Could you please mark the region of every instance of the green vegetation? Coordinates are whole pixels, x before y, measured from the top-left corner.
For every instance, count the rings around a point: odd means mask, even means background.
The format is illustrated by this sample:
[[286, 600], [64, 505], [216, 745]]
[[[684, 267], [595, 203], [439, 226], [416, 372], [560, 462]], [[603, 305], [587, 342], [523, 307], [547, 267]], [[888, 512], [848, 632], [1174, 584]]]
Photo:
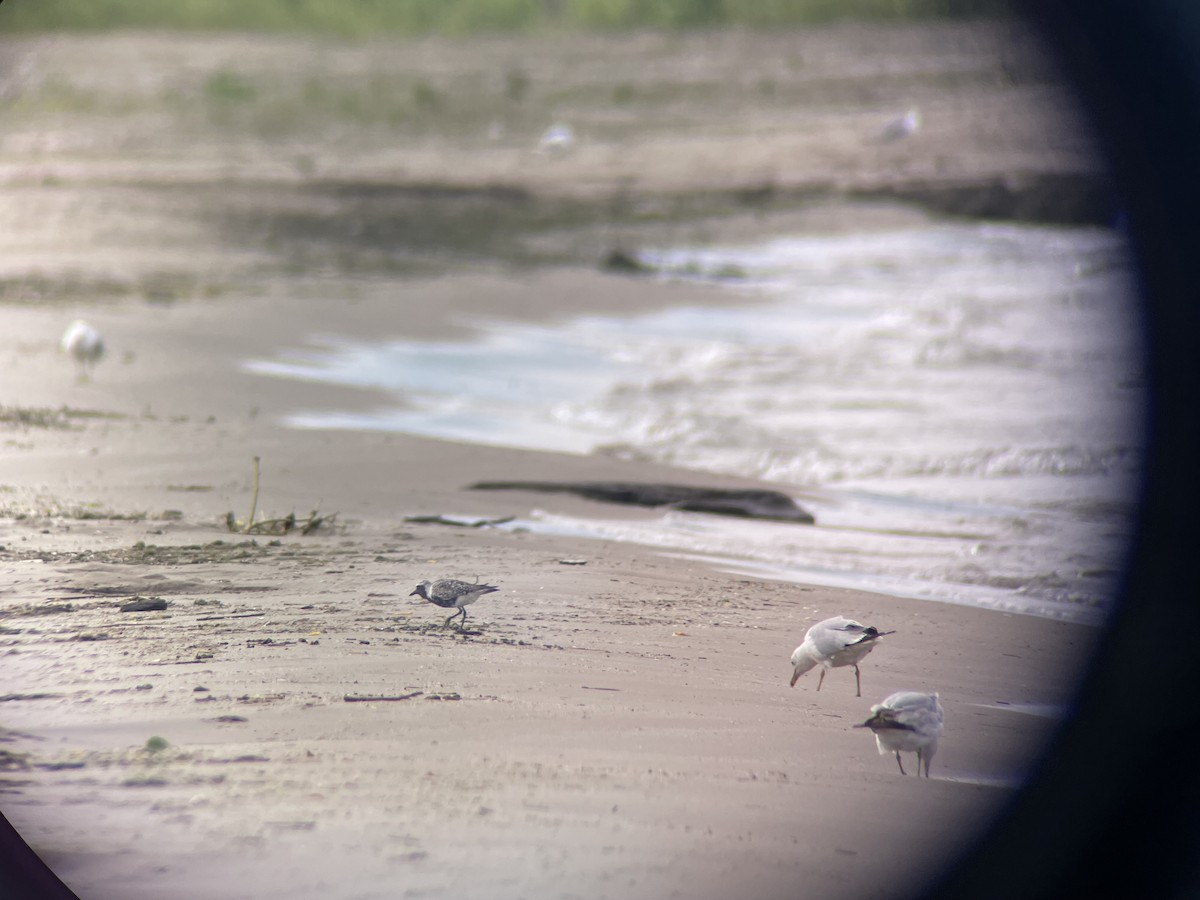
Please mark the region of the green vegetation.
[[377, 34], [465, 34], [486, 32], [567, 29], [695, 28], [727, 25], [773, 27], [848, 19], [904, 20], [1005, 14], [1010, 6], [1003, 0], [253, 0], [12, 0], [0, 7], [0, 27], [6, 33], [56, 30], [91, 31], [124, 28], [154, 28], [317, 32], [360, 37]]
[[218, 103], [240, 103], [254, 100], [257, 95], [256, 88], [236, 72], [226, 69], [221, 69], [209, 77], [204, 86], [205, 96], [211, 101]]

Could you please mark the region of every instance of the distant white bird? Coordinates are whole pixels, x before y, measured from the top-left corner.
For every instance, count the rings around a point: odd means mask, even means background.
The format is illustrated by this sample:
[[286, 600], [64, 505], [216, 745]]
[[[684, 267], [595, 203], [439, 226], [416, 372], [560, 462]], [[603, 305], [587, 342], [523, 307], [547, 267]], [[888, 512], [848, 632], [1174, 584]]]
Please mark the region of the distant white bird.
[[911, 108], [902, 115], [885, 123], [877, 134], [877, 141], [881, 143], [889, 143], [904, 139], [917, 131], [921, 125], [921, 117], [918, 108]]
[[576, 141], [574, 131], [569, 125], [562, 123], [554, 123], [542, 135], [538, 143], [538, 151], [544, 153], [552, 152], [557, 153], [562, 153], [571, 149]]
[[908, 691], [892, 693], [882, 703], [871, 706], [872, 717], [857, 727], [870, 728], [874, 734], [880, 755], [893, 751], [902, 775], [906, 774], [901, 761], [900, 752], [917, 752], [917, 776], [920, 777], [923, 762], [925, 775], [929, 779], [930, 763], [937, 749], [939, 736], [943, 733], [944, 713], [937, 693], [930, 694]]
[[60, 344], [62, 351], [72, 356], [81, 367], [80, 379], [86, 379], [90, 370], [104, 355], [105, 345], [102, 337], [98, 331], [83, 320], [76, 320], [67, 329], [63, 335]]
[[809, 629], [802, 644], [796, 648], [791, 657], [791, 663], [794, 668], [791, 684], [793, 688], [798, 678], [820, 663], [822, 667], [817, 689], [819, 692], [827, 668], [853, 666], [856, 674], [856, 696], [861, 697], [861, 678], [858, 663], [873, 650], [878, 638], [895, 632], [881, 632], [872, 626], [867, 626], [841, 615], [821, 621]]
[[446, 619], [443, 628], [449, 625], [452, 620], [461, 613], [460, 630], [466, 619], [466, 606], [487, 593], [498, 591], [497, 587], [486, 584], [473, 583], [452, 579], [433, 581], [422, 581], [409, 596], [418, 596], [442, 608], [454, 608], [458, 611]]

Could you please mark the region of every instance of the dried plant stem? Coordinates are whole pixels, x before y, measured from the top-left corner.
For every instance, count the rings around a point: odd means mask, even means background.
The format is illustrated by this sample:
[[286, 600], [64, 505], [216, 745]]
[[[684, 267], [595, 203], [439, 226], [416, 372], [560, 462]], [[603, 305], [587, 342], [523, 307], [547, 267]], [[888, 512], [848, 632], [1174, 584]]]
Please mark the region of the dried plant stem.
[[250, 514], [246, 524], [246, 529], [249, 529], [253, 524], [256, 513], [260, 479], [260, 457], [256, 456], [253, 458], [254, 470], [254, 476], [252, 502]]

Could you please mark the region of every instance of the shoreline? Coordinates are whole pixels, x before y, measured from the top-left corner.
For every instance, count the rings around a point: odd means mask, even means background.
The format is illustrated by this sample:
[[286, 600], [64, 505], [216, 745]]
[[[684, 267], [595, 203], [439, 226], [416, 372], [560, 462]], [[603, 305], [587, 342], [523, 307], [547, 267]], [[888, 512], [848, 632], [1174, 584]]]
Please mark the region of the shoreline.
[[[97, 314], [81, 309], [11, 309], [8, 315], [15, 351], [7, 382], [25, 412], [38, 411], [57, 425], [44, 430], [96, 468], [95, 491], [54, 507], [85, 504], [122, 515], [150, 516], [177, 506], [187, 515], [202, 508], [213, 523], [231, 512], [243, 518], [252, 491], [252, 458], [262, 459], [264, 503], [275, 485], [289, 497], [290, 511], [375, 517], [415, 496], [411, 484], [399, 493], [378, 486], [390, 478], [385, 458], [413, 456], [420, 474], [401, 480], [420, 485], [412, 515], [516, 519], [519, 529], [586, 542], [616, 541], [637, 548], [699, 558], [716, 555], [722, 533], [733, 541], [742, 527], [778, 532], [802, 526], [702, 515], [703, 531], [661, 522], [664, 511], [541, 493], [467, 490], [482, 481], [652, 482], [723, 488], [780, 489], [803, 505], [820, 509], [838, 501], [821, 490], [616, 455], [562, 452], [496, 443], [474, 443], [388, 430], [293, 427], [285, 423], [297, 413], [321, 409], [366, 413], [405, 402], [395, 391], [263, 375], [247, 360], [278, 358], [279, 348], [303, 346], [307, 337], [324, 330], [362, 341], [386, 332], [418, 340], [460, 339], [496, 321], [539, 324], [579, 315], [640, 313], [677, 306], [723, 306], [728, 292], [710, 284], [638, 280], [578, 268], [522, 275], [477, 272], [454, 277], [411, 281], [354, 296], [348, 309], [318, 293], [288, 298], [289, 315], [280, 318], [274, 297], [248, 297], [148, 310], [130, 302]], [[730, 554], [722, 565], [753, 577], [968, 605], [1101, 626], [1105, 611], [1044, 597], [1023, 604], [1009, 592], [980, 585], [978, 597], [938, 595], [938, 581], [914, 583], [907, 591], [894, 576], [850, 571], [816, 575], [763, 556], [756, 536], [742, 555]], [[193, 458], [187, 449], [171, 460], [154, 455], [152, 465], [195, 466], [196, 477], [145, 491], [132, 509], [128, 487], [145, 464], [141, 444], [162, 419], [168, 423], [161, 442], [217, 442], [225, 470], [214, 471], [212, 449]], [[108, 337], [111, 352], [92, 383], [72, 383], [73, 367], [53, 349], [53, 329], [76, 315], [88, 315]], [[330, 482], [317, 457], [337, 453], [363, 478], [336, 478], [337, 490], [305, 491], [305, 485]], [[78, 479], [53, 486], [43, 460], [33, 459], [27, 478], [52, 496], [78, 494]], [[15, 484], [9, 494], [9, 511], [38, 512], [34, 496]], [[214, 492], [224, 495], [224, 509], [188, 504]], [[74, 441], [60, 431], [74, 428], [93, 433]], [[72, 401], [66, 414], [55, 405], [65, 390]], [[21, 473], [22, 458], [9, 460], [11, 472]], [[241, 459], [226, 451], [228, 444], [243, 447]], [[58, 372], [45, 379], [40, 365]]]

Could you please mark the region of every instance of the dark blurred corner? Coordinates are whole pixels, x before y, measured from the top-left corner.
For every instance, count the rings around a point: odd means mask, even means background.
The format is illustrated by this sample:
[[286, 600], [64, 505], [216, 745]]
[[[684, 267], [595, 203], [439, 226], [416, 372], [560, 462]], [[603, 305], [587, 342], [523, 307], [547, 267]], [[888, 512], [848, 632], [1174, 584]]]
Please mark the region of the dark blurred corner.
[[1200, 627], [1200, 586], [1197, 579], [1200, 431], [1200, 4], [1183, 0], [1062, 0], [1026, 4], [1026, 11], [1046, 32], [1094, 119], [1125, 208], [1125, 223], [1139, 263], [1151, 402], [1146, 414], [1148, 439], [1138, 537], [1132, 549], [1122, 601], [1084, 687], [1077, 710], [1031, 783], [973, 853], [928, 894], [933, 897], [1010, 898], [1116, 897], [1120, 898], [1200, 897], [1200, 718], [1190, 710], [1191, 698], [1200, 692], [1200, 650], [1192, 642]]
[[24, 842], [16, 831], [4, 817], [0, 814], [0, 897], [4, 900], [73, 900], [75, 896]]

